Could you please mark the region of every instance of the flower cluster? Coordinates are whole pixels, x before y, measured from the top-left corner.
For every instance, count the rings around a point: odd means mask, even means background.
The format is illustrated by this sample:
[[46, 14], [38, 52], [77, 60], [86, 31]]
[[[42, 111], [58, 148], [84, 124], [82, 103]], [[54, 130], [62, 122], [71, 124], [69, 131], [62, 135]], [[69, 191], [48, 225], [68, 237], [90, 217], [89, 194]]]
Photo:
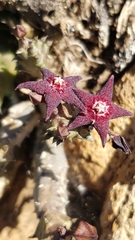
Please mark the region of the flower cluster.
[[110, 133], [109, 129], [109, 120], [120, 117], [127, 116], [131, 116], [132, 113], [116, 105], [112, 102], [112, 98], [114, 81], [114, 76], [112, 75], [102, 89], [95, 95], [88, 93], [76, 88], [75, 83], [81, 79], [81, 77], [77, 76], [61, 77], [56, 75], [50, 71], [42, 67], [41, 72], [43, 76], [43, 80], [26, 82], [19, 84], [15, 89], [26, 88], [31, 90], [30, 99], [34, 104], [41, 103], [41, 102], [46, 104], [46, 112], [45, 121], [53, 118], [53, 114], [55, 115], [60, 114], [60, 107], [62, 102], [75, 107], [80, 111], [78, 111], [77, 115], [74, 115], [75, 108], [70, 112], [74, 120], [69, 122], [61, 121], [62, 124], [58, 124], [57, 128], [60, 138], [64, 139], [70, 135], [70, 131], [82, 127], [85, 129], [90, 130], [94, 127], [98, 133], [101, 139], [102, 145], [104, 147], [106, 143], [107, 135], [108, 134], [113, 142], [113, 146], [121, 150], [126, 153], [129, 153], [130, 151], [125, 142], [126, 141], [120, 141], [121, 137]]

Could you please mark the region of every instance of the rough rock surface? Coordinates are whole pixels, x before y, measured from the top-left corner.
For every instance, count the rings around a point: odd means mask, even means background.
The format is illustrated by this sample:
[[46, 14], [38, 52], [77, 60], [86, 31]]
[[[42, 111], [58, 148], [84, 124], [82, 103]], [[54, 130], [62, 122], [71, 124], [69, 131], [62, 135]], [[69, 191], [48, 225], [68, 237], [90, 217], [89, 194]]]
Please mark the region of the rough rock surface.
[[[115, 239], [124, 240], [133, 240], [135, 235], [135, 230], [134, 226], [135, 222], [135, 151], [134, 147], [135, 137], [135, 130], [134, 117], [133, 117], [130, 125], [127, 132], [128, 143], [129, 143], [132, 150], [131, 154], [126, 156], [118, 169], [115, 173], [108, 189], [101, 216], [101, 220], [102, 234], [99, 240], [105, 240], [103, 239], [112, 240], [117, 240]], [[133, 66], [123, 77], [121, 82], [117, 86], [117, 95], [119, 95], [119, 100], [125, 104], [128, 108], [129, 105], [133, 112], [134, 110], [134, 106], [135, 84], [134, 78], [135, 72], [135, 66]]]
[[[106, 192], [106, 198], [103, 207], [100, 220], [102, 232], [100, 240], [116, 240], [118, 239], [123, 240], [134, 239], [135, 229], [134, 230], [135, 216], [135, 177], [135, 151], [134, 149], [135, 135], [134, 115], [132, 118], [115, 119], [111, 125], [111, 129], [115, 132], [124, 136], [126, 139], [133, 153], [126, 155], [111, 148], [110, 143], [107, 143], [105, 149], [102, 149], [99, 137], [95, 132], [93, 134], [94, 142], [91, 142], [74, 139], [73, 143], [66, 143], [65, 148], [68, 158], [70, 166], [69, 176], [70, 173], [75, 183], [82, 183], [88, 187], [89, 189], [96, 190], [101, 194]], [[115, 100], [123, 107], [130, 110], [134, 113], [134, 106], [135, 84], [134, 78], [135, 72], [135, 65], [126, 73], [125, 73], [121, 80], [116, 83], [115, 88]]]
[[[108, 166], [115, 150], [111, 150], [111, 147], [108, 143], [105, 148], [105, 149], [102, 148], [100, 140], [96, 132], [94, 130], [93, 134], [94, 142], [90, 142], [86, 140], [73, 139], [73, 141], [71, 142], [66, 142], [65, 145], [65, 149], [68, 159], [70, 167], [69, 171], [69, 175], [72, 180], [75, 184], [83, 184], [89, 188], [90, 189], [102, 193], [103, 190], [105, 190], [105, 185], [110, 181], [111, 175], [111, 171], [109, 171], [109, 166], [107, 171], [107, 166]], [[109, 173], [105, 174], [105, 171]]]
[[37, 215], [36, 215], [34, 207], [33, 195], [34, 181], [28, 177], [27, 176], [25, 180], [23, 175], [26, 175], [26, 171], [23, 165], [21, 165], [18, 171], [18, 177], [16, 173], [16, 175], [15, 180], [11, 186], [7, 189], [6, 193], [0, 202], [0, 210], [1, 214], [0, 221], [0, 239], [5, 240], [9, 239], [11, 240], [20, 239], [26, 240], [30, 238], [33, 234], [38, 223]]
[[[2, 108], [0, 136], [0, 202], [0, 239], [25, 240], [35, 232], [35, 236], [42, 240], [48, 236], [44, 236], [45, 231], [50, 234], [52, 228], [59, 219], [68, 223], [67, 217], [63, 219], [60, 213], [63, 205], [68, 217], [91, 221], [97, 229], [100, 237], [99, 217], [101, 213], [101, 224], [102, 231], [101, 240], [111, 240], [118, 239], [123, 240], [134, 239], [134, 153], [135, 131], [134, 118], [126, 117], [114, 120], [110, 124], [110, 129], [116, 133], [121, 134], [126, 140], [133, 153], [128, 156], [115, 150], [108, 141], [105, 148], [101, 148], [101, 141], [95, 130], [92, 134], [94, 142], [75, 140], [71, 143], [66, 142], [65, 147], [70, 167], [69, 175], [64, 174], [60, 152], [54, 151], [54, 156], [58, 155], [55, 164], [48, 158], [47, 165], [41, 148], [34, 154], [36, 139], [35, 128], [39, 128], [39, 111], [38, 106], [31, 117], [27, 116], [26, 121], [15, 113], [15, 118], [9, 118], [8, 110], [10, 106], [26, 98], [21, 94], [10, 98], [5, 94], [8, 99], [4, 100]], [[134, 112], [135, 92], [135, 65], [129, 70], [129, 65], [134, 65], [135, 49], [134, 45], [135, 25], [135, 0], [121, 0], [43, 0], [0, 0], [0, 47], [2, 57], [4, 51], [3, 42], [7, 52], [12, 49], [15, 55], [18, 51], [18, 42], [11, 33], [16, 24], [23, 24], [28, 27], [28, 38], [32, 39], [33, 43], [44, 43], [44, 48], [36, 47], [38, 59], [44, 61], [46, 67], [59, 75], [67, 76], [76, 74], [82, 76], [83, 80], [79, 82], [78, 87], [96, 93], [112, 73], [118, 73], [115, 79], [115, 102], [121, 106]], [[34, 211], [34, 202], [36, 202], [37, 213], [58, 207], [57, 215], [50, 211], [41, 218], [37, 228], [37, 216]], [[74, 183], [71, 187], [68, 206], [65, 207], [66, 190], [70, 191], [66, 187], [61, 190], [62, 184], [69, 180]], [[37, 176], [35, 185], [30, 177], [33, 173], [32, 161], [36, 156], [38, 163]], [[17, 75], [18, 83], [31, 78], [30, 70], [25, 57], [24, 61], [29, 70], [29, 74], [23, 73]], [[60, 169], [62, 174], [58, 176], [58, 181], [52, 179], [47, 174], [53, 170], [54, 176]], [[2, 141], [3, 132], [6, 136], [6, 143]], [[42, 139], [40, 134], [38, 138], [40, 148]], [[32, 65], [32, 77], [36, 77]], [[35, 199], [33, 199], [33, 190], [35, 186]], [[18, 128], [12, 130], [15, 122]], [[50, 220], [49, 226], [45, 226], [48, 219]], [[6, 163], [6, 172], [2, 166]], [[3, 94], [3, 83], [0, 95]], [[18, 124], [23, 121], [22, 128]], [[6, 126], [2, 123], [6, 120]], [[63, 201], [60, 200], [64, 194]]]

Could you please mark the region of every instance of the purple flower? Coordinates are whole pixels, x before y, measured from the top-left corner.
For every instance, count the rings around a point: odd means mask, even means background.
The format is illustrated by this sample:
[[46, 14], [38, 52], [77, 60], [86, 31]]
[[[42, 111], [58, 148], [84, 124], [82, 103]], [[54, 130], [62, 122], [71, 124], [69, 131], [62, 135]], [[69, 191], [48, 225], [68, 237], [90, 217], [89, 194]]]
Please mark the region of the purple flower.
[[112, 143], [112, 147], [125, 153], [126, 154], [132, 153], [131, 152], [131, 151], [128, 146], [125, 140], [122, 136], [116, 135], [112, 136], [111, 137]]
[[[39, 103], [42, 102], [46, 103], [46, 116], [45, 120], [47, 121], [50, 117], [55, 108], [60, 104], [62, 100], [68, 104], [72, 104], [81, 110], [85, 111], [85, 107], [83, 103], [77, 96], [74, 91], [76, 82], [80, 80], [82, 78], [79, 76], [61, 77], [56, 75], [50, 71], [44, 68], [40, 69], [40, 70], [43, 75], [43, 80], [39, 81], [34, 81], [26, 82], [19, 84], [16, 88], [16, 90], [20, 88], [27, 88], [31, 90], [32, 90], [32, 92], [36, 93], [41, 96]], [[31, 94], [31, 100], [32, 98], [34, 104], [34, 99]], [[37, 99], [35, 99], [37, 104]]]
[[124, 109], [116, 105], [112, 102], [113, 87], [114, 81], [114, 76], [111, 76], [110, 78], [103, 88], [95, 95], [88, 93], [82, 91], [78, 89], [74, 89], [74, 91], [84, 104], [87, 110], [87, 112], [80, 112], [73, 122], [69, 125], [68, 130], [71, 130], [78, 127], [85, 125], [89, 125], [94, 127], [97, 131], [100, 136], [102, 143], [103, 147], [104, 147], [106, 143], [107, 133], [108, 135], [109, 120], [112, 119], [124, 116], [131, 116], [132, 114], [131, 112]]

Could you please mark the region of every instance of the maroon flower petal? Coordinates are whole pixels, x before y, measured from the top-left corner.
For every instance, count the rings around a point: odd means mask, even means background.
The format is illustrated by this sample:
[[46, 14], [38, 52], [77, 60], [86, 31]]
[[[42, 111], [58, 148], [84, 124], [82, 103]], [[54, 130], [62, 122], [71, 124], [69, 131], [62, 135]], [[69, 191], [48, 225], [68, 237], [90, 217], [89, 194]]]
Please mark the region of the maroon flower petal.
[[112, 75], [107, 82], [103, 87], [96, 95], [99, 96], [106, 96], [110, 101], [112, 99], [113, 91], [114, 79], [114, 75]]
[[59, 96], [56, 92], [56, 94], [52, 96], [53, 95], [47, 94], [46, 93], [44, 100], [45, 98], [46, 108], [46, 114], [45, 121], [47, 121], [50, 117], [56, 107], [60, 104], [61, 100], [60, 98], [59, 100]]
[[69, 104], [71, 104], [75, 106], [81, 110], [85, 112], [86, 110], [86, 108], [81, 100], [77, 97], [73, 91], [74, 90], [69, 90], [68, 92], [68, 89], [62, 98], [63, 101]]
[[93, 122], [92, 121], [88, 116], [83, 114], [82, 112], [82, 114], [80, 113], [75, 119], [73, 122], [71, 122], [68, 128], [68, 130], [70, 130], [80, 127], [80, 126], [89, 125]]
[[43, 76], [43, 80], [45, 80], [51, 77], [55, 77], [56, 75], [49, 70], [44, 68], [41, 68], [40, 70]]
[[32, 91], [42, 95], [43, 94], [44, 94], [45, 85], [43, 81], [28, 81], [30, 82], [25, 82], [18, 85], [15, 89], [15, 90], [19, 89], [24, 88], [30, 89]]
[[131, 152], [131, 151], [128, 146], [125, 140], [122, 136], [115, 136], [111, 138], [112, 140], [112, 147], [125, 153], [126, 154], [132, 153]]
[[93, 97], [94, 95], [90, 93], [88, 93], [76, 88], [73, 89], [73, 90], [75, 93], [79, 98], [85, 105], [85, 107], [88, 103], [89, 105], [93, 103]]
[[68, 83], [73, 86], [74, 84], [75, 86], [75, 82], [76, 83], [83, 78], [80, 76], [70, 76], [68, 77], [64, 77], [64, 79], [66, 82], [70, 82]]
[[84, 105], [74, 92], [73, 89], [75, 89], [75, 83], [81, 79], [81, 77], [79, 76], [72, 76], [64, 78], [56, 75], [50, 71], [44, 68], [41, 68], [40, 70], [43, 76], [43, 80], [41, 81], [35, 81], [27, 82], [19, 84], [16, 88], [16, 90], [20, 88], [27, 88], [36, 93], [40, 95], [42, 95], [42, 102], [46, 103], [47, 108], [46, 111], [46, 115], [47, 113], [45, 120], [47, 121], [50, 117], [55, 108], [59, 105], [62, 100], [68, 103], [68, 104], [72, 104], [78, 108], [83, 111], [86, 109]]
[[113, 113], [111, 117], [111, 119], [112, 119], [124, 116], [132, 116], [133, 114], [129, 111], [122, 108], [114, 104], [112, 104], [113, 108]]
[[97, 121], [94, 123], [94, 127], [97, 131], [100, 136], [102, 143], [103, 148], [105, 146], [108, 132], [109, 122], [108, 120], [103, 120], [105, 121]]
[[109, 120], [120, 117], [125, 116], [131, 116], [132, 114], [131, 112], [119, 107], [112, 102], [113, 87], [114, 81], [114, 76], [112, 75], [102, 89], [95, 95], [90, 94], [82, 91], [78, 89], [73, 89], [76, 94], [84, 104], [86, 108], [85, 112], [81, 112], [74, 121], [70, 124], [68, 129], [71, 130], [78, 127], [85, 125], [92, 124], [95, 128], [100, 136], [102, 143], [103, 147], [104, 147], [106, 143], [107, 133], [108, 135]]

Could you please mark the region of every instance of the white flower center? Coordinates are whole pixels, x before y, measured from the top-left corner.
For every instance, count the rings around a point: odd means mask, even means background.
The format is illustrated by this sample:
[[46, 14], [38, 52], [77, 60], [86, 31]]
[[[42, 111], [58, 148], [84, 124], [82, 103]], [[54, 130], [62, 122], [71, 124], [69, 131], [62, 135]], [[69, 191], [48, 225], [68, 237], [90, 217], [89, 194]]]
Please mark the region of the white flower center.
[[107, 102], [100, 101], [96, 101], [93, 106], [92, 109], [95, 114], [99, 116], [106, 116], [104, 115], [109, 112], [108, 111], [109, 106], [105, 103]]
[[62, 86], [64, 83], [64, 79], [63, 79], [60, 77], [55, 77], [53, 81], [54, 81], [54, 85], [57, 85]]

